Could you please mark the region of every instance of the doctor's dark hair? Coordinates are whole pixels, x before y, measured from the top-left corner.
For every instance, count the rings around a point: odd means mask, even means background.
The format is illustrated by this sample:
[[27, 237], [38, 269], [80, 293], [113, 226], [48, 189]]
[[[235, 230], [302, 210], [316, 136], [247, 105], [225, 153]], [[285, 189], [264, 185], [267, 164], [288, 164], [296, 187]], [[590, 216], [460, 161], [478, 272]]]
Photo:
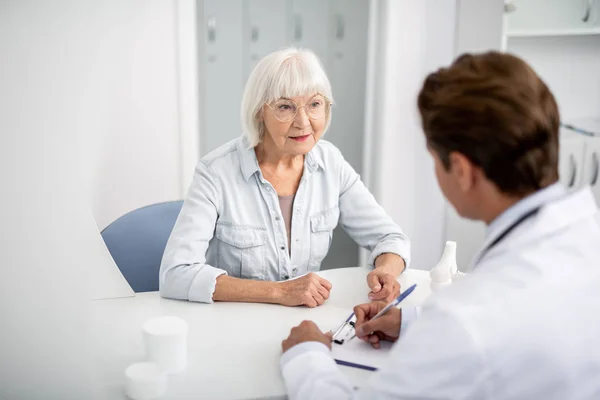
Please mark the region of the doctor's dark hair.
[[450, 167], [449, 155], [453, 152], [461, 153], [484, 171], [486, 177], [496, 185], [501, 192], [513, 195], [524, 195], [545, 187], [558, 180], [558, 155], [559, 111], [554, 97], [544, 82], [524, 61], [512, 55], [494, 52], [473, 55], [467, 54], [460, 55], [448, 68], [442, 68], [427, 77], [418, 96], [418, 106], [428, 147], [437, 153], [447, 171]]

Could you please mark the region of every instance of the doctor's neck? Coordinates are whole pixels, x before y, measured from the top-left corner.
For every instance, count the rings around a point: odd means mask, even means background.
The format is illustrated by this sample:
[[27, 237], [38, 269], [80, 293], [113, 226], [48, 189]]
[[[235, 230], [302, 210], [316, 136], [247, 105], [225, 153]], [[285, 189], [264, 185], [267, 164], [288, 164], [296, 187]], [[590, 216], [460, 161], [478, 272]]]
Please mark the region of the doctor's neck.
[[480, 211], [477, 219], [484, 221], [488, 225], [504, 212], [523, 199], [536, 192], [535, 191], [527, 192], [529, 193], [519, 195], [503, 193], [494, 187], [492, 190], [486, 190], [484, 194], [482, 194], [480, 201], [481, 206], [479, 211]]

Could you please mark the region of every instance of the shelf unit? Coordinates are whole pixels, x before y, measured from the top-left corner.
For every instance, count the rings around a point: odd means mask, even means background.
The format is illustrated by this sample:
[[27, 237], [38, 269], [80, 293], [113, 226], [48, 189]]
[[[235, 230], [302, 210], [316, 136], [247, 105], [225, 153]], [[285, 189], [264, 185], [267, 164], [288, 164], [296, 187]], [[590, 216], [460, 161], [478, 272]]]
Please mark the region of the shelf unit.
[[528, 38], [539, 37], [574, 36], [600, 35], [600, 27], [593, 27], [589, 28], [571, 28], [549, 29], [511, 29], [505, 34], [509, 38], [517, 38], [524, 37]]
[[[504, 15], [504, 33], [502, 37], [502, 50], [516, 55], [528, 62], [542, 78], [556, 97], [563, 122], [568, 122], [591, 118], [600, 119], [600, 0], [589, 2], [585, 0], [512, 0]], [[576, 190], [586, 185], [590, 187], [600, 205], [600, 137], [590, 137], [563, 129], [560, 136], [559, 173], [561, 182], [570, 190]], [[453, 212], [447, 214], [447, 237], [461, 243], [457, 252], [457, 261], [461, 270], [466, 270], [469, 262], [484, 242], [485, 228], [483, 224], [463, 219]]]

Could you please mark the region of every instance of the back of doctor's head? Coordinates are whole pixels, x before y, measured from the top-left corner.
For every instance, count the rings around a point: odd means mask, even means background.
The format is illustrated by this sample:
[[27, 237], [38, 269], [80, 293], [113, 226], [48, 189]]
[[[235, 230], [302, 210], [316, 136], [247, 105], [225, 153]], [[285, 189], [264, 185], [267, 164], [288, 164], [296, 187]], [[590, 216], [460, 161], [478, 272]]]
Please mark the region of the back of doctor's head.
[[502, 193], [513, 195], [525, 195], [554, 183], [558, 178], [558, 153], [559, 111], [554, 97], [546, 85], [528, 64], [515, 56], [497, 52], [490, 52], [481, 54], [465, 54], [458, 57], [449, 67], [440, 69], [427, 77], [417, 100], [428, 147], [435, 152], [446, 170], [450, 167], [450, 153], [455, 152], [461, 153], [474, 164], [482, 169], [487, 179], [493, 182]]

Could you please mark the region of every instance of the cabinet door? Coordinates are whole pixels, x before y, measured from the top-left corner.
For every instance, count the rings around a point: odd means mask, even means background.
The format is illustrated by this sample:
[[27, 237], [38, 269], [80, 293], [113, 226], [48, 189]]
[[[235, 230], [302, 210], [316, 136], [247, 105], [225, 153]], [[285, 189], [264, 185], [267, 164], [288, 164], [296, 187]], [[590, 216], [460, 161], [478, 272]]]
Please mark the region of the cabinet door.
[[583, 161], [584, 151], [584, 138], [577, 135], [573, 135], [568, 137], [561, 137], [559, 153], [559, 181], [569, 190], [575, 190], [580, 187], [582, 180]]
[[245, 19], [247, 22], [244, 26], [244, 45], [247, 49], [244, 77], [246, 79], [259, 61], [268, 54], [286, 47], [289, 40], [289, 31], [288, 27], [290, 22], [291, 8], [291, 4], [289, 1], [277, 0], [245, 0]]
[[240, 109], [241, 99], [244, 83], [242, 66], [244, 62], [243, 53], [243, 17], [242, 0], [204, 0], [204, 19], [199, 25], [204, 31], [204, 55], [203, 62], [204, 76], [200, 77], [204, 89], [201, 97], [202, 116], [201, 155], [204, 155], [224, 143], [241, 135]]
[[597, 17], [597, 12], [596, 8], [600, 7], [597, 1], [579, 0], [513, 0], [514, 10], [506, 14], [507, 26], [509, 32], [513, 30], [548, 30], [581, 29], [590, 28], [595, 25]]
[[583, 176], [581, 184], [584, 185], [589, 185], [596, 199], [597, 203], [600, 203], [600, 137], [596, 137], [587, 139], [586, 138], [585, 149], [585, 154], [583, 166]]
[[291, 41], [291, 45], [312, 50], [320, 58], [326, 69], [329, 67], [330, 44], [328, 35], [329, 29], [330, 1], [321, 0], [292, 0], [292, 8], [291, 23], [289, 26], [289, 33]]
[[[366, 77], [366, 69], [369, 10], [368, 0], [332, 0], [330, 4], [329, 27], [327, 36], [323, 41], [329, 42], [330, 59], [327, 73], [331, 83], [335, 104], [333, 108], [332, 123], [325, 137], [339, 148], [344, 157], [359, 174], [362, 172], [362, 159], [363, 155]], [[335, 231], [330, 251], [323, 263], [324, 268], [358, 265], [359, 248], [356, 244], [342, 228], [338, 227]]]

